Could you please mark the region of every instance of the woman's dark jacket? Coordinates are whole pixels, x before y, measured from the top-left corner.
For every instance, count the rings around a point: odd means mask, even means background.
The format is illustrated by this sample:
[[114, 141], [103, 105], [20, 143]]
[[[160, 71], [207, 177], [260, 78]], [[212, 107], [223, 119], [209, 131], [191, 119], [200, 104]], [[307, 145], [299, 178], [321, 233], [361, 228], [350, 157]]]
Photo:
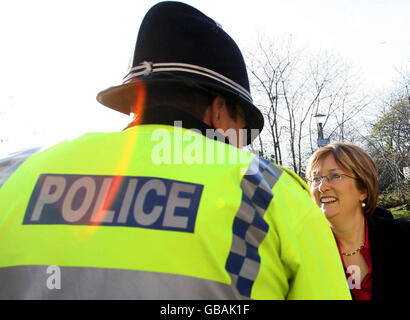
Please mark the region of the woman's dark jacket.
[[372, 215], [368, 215], [367, 218], [371, 256], [373, 284], [372, 287], [372, 299], [410, 299], [410, 221], [399, 219], [396, 220], [388, 217], [382, 217], [376, 212]]

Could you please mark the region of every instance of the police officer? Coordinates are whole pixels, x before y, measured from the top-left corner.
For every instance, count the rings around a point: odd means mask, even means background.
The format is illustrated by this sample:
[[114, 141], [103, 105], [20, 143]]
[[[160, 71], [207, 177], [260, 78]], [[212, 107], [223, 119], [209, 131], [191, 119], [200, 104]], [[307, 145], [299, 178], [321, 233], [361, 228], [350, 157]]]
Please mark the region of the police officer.
[[237, 147], [251, 142], [263, 127], [263, 116], [252, 102], [244, 60], [238, 47], [220, 25], [193, 7], [177, 2], [163, 2], [151, 7], [142, 22], [131, 64], [122, 84], [100, 92], [97, 98], [102, 104], [125, 114], [134, 114], [134, 120], [124, 131], [116, 133], [89, 133], [73, 141], [66, 141], [46, 150], [36, 150], [3, 173], [0, 190], [0, 297], [15, 299], [113, 299], [351, 299], [333, 236], [323, 215], [311, 200], [305, 183], [293, 172], [269, 162]]

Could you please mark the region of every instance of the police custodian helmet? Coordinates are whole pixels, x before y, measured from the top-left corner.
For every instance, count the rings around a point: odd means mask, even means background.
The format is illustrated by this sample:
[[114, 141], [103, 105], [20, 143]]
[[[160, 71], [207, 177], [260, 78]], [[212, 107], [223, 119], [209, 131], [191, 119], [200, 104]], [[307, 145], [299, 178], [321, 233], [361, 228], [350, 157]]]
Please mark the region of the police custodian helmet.
[[169, 1], [156, 4], [148, 11], [143, 20], [140, 27], [132, 61], [122, 85], [111, 87], [101, 92], [96, 96], [99, 102], [108, 107], [126, 114], [133, 112], [138, 92], [135, 88], [142, 82], [147, 86], [160, 82], [192, 82], [202, 87], [210, 89], [232, 98], [243, 107], [247, 128], [262, 130], [264, 123], [262, 114], [252, 101], [245, 63], [239, 48], [231, 37], [213, 20], [198, 10], [184, 3]]

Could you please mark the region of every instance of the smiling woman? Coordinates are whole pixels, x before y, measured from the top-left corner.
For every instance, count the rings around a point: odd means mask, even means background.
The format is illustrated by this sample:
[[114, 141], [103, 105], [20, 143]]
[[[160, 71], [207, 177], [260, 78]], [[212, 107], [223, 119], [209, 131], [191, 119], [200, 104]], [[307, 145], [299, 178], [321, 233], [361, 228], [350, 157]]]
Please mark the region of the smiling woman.
[[[333, 143], [317, 150], [311, 157], [306, 170], [306, 175], [312, 198], [325, 215], [329, 222], [335, 237], [351, 291], [354, 298], [359, 300], [404, 298], [409, 296], [410, 277], [408, 273], [410, 267], [406, 257], [410, 249], [410, 222], [383, 218], [376, 216], [375, 212], [381, 209], [376, 207], [378, 196], [378, 183], [376, 166], [370, 157], [360, 148], [352, 144], [344, 143]], [[393, 278], [393, 272], [400, 275], [400, 282]]]
[[[306, 171], [307, 179], [312, 191], [316, 190], [315, 195], [321, 194], [325, 199], [329, 192], [321, 192], [327, 190], [329, 186], [343, 186], [350, 180], [350, 184], [353, 189], [351, 191], [355, 190], [367, 193], [360, 198], [359, 208], [365, 214], [371, 213], [375, 210], [378, 198], [378, 185], [377, 170], [375, 165], [371, 158], [360, 148], [354, 145], [345, 143], [333, 143], [316, 151], [310, 160]], [[320, 177], [324, 174], [331, 176], [326, 176], [326, 182]]]
[[[346, 161], [340, 161], [332, 154], [328, 154], [327, 156], [323, 156], [313, 171], [311, 187], [311, 192], [314, 200], [320, 207], [330, 221], [344, 219], [351, 217], [355, 219], [360, 224], [362, 213], [367, 213], [362, 208], [366, 207], [365, 199], [369, 199], [367, 190], [370, 189], [371, 183], [360, 183], [361, 178], [356, 178], [354, 171], [358, 171], [354, 167], [349, 170], [341, 163]], [[345, 151], [340, 158], [348, 157]], [[374, 199], [370, 206], [375, 207]], [[326, 174], [325, 178], [319, 174]]]

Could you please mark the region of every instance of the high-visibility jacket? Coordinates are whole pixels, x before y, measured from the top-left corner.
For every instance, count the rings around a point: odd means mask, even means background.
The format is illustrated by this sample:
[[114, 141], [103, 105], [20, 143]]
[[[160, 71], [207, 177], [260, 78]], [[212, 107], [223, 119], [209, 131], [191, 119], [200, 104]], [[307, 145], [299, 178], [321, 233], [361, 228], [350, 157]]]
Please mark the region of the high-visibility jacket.
[[141, 125], [116, 133], [90, 133], [72, 141], [66, 141], [43, 151], [37, 151], [18, 166], [0, 185], [0, 298], [21, 299], [262, 299], [351, 299], [347, 283], [334, 238], [325, 217], [311, 199], [306, 185], [296, 174], [245, 151], [221, 142], [209, 139], [192, 130], [165, 125]]

